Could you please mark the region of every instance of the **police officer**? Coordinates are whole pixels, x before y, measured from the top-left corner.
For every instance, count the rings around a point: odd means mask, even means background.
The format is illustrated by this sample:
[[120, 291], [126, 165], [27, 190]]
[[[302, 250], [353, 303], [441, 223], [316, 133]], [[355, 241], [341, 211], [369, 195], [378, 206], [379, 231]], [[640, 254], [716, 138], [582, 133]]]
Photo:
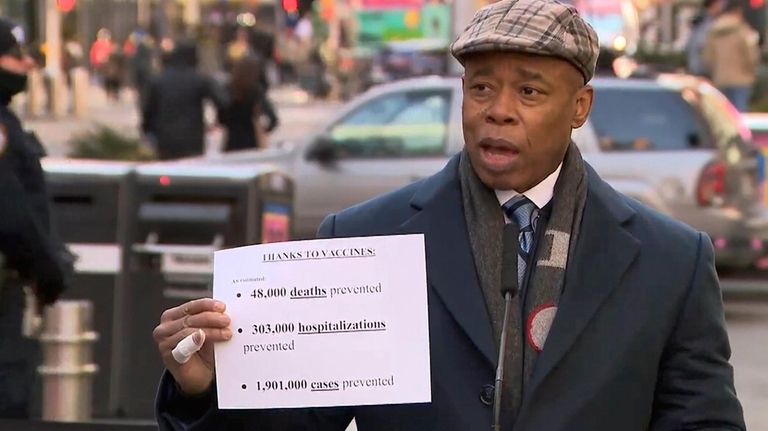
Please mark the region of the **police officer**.
[[27, 74], [35, 64], [22, 50], [24, 34], [22, 29], [10, 20], [0, 17], [0, 252], [3, 264], [0, 274], [0, 373], [0, 418], [29, 418], [29, 396], [35, 374], [35, 367], [39, 355], [36, 342], [23, 336], [23, 317], [26, 310], [34, 309], [38, 314], [44, 305], [53, 303], [65, 287], [64, 264], [60, 252], [63, 248], [52, 239], [44, 177], [40, 164], [41, 146], [24, 132], [19, 119], [8, 107], [12, 97], [26, 89]]

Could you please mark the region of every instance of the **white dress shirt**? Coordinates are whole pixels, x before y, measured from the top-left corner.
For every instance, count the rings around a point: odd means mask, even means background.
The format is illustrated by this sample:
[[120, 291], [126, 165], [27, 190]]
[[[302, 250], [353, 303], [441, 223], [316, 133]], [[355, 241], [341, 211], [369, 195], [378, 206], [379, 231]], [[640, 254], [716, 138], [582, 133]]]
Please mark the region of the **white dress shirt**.
[[[539, 210], [540, 210], [550, 202], [554, 193], [554, 188], [562, 168], [562, 162], [552, 173], [539, 183], [522, 194], [534, 203]], [[502, 205], [514, 197], [521, 194], [514, 190], [494, 190], [500, 205]]]

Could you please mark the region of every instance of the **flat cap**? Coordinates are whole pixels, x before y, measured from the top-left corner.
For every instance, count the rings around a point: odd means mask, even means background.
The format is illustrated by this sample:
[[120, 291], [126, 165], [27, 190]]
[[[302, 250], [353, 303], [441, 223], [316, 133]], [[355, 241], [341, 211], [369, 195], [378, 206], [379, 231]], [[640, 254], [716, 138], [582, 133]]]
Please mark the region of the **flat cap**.
[[452, 55], [463, 65], [465, 56], [472, 53], [496, 51], [520, 52], [561, 58], [569, 62], [581, 72], [586, 83], [593, 77], [599, 52], [599, 44], [596, 32], [579, 14], [575, 7], [552, 0], [502, 0], [479, 9], [471, 22], [451, 46]]

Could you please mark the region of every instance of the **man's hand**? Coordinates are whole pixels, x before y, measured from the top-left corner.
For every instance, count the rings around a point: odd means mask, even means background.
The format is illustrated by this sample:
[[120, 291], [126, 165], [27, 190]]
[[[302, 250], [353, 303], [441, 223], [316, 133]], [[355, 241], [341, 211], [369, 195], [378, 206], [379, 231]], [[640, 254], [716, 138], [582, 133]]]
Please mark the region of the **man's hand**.
[[[208, 298], [191, 301], [174, 308], [168, 309], [162, 314], [160, 323], [152, 333], [165, 366], [173, 376], [183, 393], [187, 395], [199, 395], [209, 390], [214, 378], [214, 366], [213, 343], [228, 340], [232, 337], [230, 326], [230, 318], [224, 312], [226, 307], [224, 303]], [[183, 364], [178, 363], [172, 355], [172, 351], [181, 340], [198, 330], [202, 328], [205, 332], [205, 340], [202, 348]]]

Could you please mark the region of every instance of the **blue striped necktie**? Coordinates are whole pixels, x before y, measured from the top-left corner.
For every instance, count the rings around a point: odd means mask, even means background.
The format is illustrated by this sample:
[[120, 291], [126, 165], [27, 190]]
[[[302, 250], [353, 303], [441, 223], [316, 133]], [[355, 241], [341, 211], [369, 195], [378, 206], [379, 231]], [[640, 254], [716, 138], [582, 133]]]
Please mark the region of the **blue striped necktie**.
[[531, 261], [531, 254], [534, 238], [534, 234], [537, 220], [539, 215], [539, 211], [535, 204], [523, 195], [517, 195], [502, 205], [502, 207], [509, 220], [517, 224], [519, 228], [518, 267], [518, 279], [520, 287], [522, 293], [525, 287], [523, 284], [526, 271]]

